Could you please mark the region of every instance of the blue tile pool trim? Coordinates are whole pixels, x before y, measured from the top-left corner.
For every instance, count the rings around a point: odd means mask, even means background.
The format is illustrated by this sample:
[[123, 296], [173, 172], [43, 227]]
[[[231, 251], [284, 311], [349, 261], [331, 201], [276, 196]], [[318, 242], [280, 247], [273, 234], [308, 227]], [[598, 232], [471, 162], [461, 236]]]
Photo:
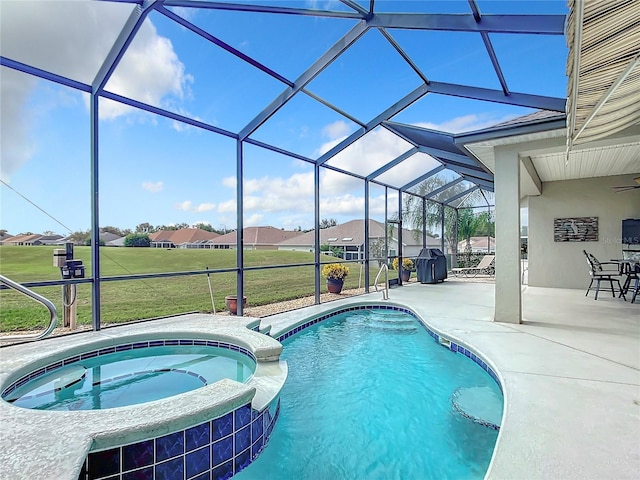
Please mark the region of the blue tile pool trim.
[[90, 453], [84, 463], [78, 480], [100, 480], [115, 479], [183, 480], [200, 479], [223, 480], [231, 477], [253, 462], [266, 445], [271, 435], [280, 411], [280, 403], [279, 398], [261, 412], [251, 408], [249, 403], [223, 415], [186, 429], [139, 442]]
[[167, 339], [165, 340], [154, 340], [131, 343], [108, 347], [72, 356], [48, 365], [28, 374], [23, 376], [3, 390], [1, 396], [4, 397], [12, 393], [15, 389], [20, 387], [28, 382], [45, 374], [68, 365], [90, 358], [117, 352], [160, 346], [174, 346], [178, 345], [205, 346], [226, 349], [241, 353], [247, 356], [257, 363], [255, 355], [250, 351], [242, 347], [224, 342], [205, 340], [183, 339]]
[[406, 313], [417, 319], [419, 323], [435, 341], [444, 346], [454, 353], [459, 353], [465, 356], [482, 368], [497, 384], [502, 392], [502, 386], [498, 377], [494, 370], [490, 367], [482, 357], [464, 345], [455, 342], [431, 330], [415, 313], [408, 309], [401, 307], [389, 305], [358, 305], [331, 312], [321, 316], [309, 320], [304, 323], [297, 326], [276, 337], [277, 340], [281, 342], [300, 332], [305, 329], [325, 320], [347, 312], [361, 310], [391, 310]]

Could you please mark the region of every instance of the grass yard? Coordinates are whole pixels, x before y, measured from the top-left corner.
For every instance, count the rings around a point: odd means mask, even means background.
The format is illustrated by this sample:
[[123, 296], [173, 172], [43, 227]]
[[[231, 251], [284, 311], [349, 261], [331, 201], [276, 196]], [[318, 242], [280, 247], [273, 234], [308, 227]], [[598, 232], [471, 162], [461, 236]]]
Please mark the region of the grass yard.
[[[101, 282], [101, 322], [116, 323], [196, 311], [213, 312], [207, 276], [203, 274], [151, 279], [105, 281]], [[124, 248], [101, 248], [101, 277], [150, 273], [177, 272], [210, 269], [236, 268], [236, 250]], [[245, 271], [245, 293], [248, 305], [260, 305], [314, 295], [314, 266]], [[61, 247], [29, 246], [0, 246], [0, 274], [20, 283], [60, 279], [59, 269], [53, 266], [53, 250]], [[49, 322], [48, 310], [40, 304], [13, 290], [1, 290], [0, 295], [0, 331], [14, 331], [44, 328]], [[245, 266], [287, 265], [314, 262], [313, 253], [265, 250], [261, 251], [244, 251]], [[224, 296], [236, 294], [236, 272], [210, 273], [210, 279], [217, 311], [225, 310]], [[79, 324], [91, 324], [91, 284], [77, 285], [77, 316]], [[62, 286], [32, 288], [35, 292], [52, 301], [62, 317]], [[88, 278], [91, 271], [90, 247], [74, 247], [74, 258], [83, 260]], [[345, 288], [357, 288], [359, 279], [359, 264], [349, 264], [351, 271], [345, 282]], [[370, 271], [372, 283], [378, 270], [377, 265]], [[323, 261], [335, 262], [334, 257], [324, 257]], [[321, 292], [327, 290], [322, 278]]]

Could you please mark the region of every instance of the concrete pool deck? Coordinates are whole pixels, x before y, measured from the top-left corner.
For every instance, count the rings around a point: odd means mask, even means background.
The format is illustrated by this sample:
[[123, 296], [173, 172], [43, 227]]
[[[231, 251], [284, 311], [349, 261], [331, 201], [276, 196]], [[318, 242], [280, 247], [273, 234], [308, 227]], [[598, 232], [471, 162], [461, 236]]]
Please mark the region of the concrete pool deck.
[[[523, 298], [524, 324], [493, 323], [495, 284], [446, 281], [435, 285], [410, 284], [390, 290], [390, 299], [383, 302], [381, 292], [347, 298], [258, 319], [238, 317], [194, 315], [190, 326], [180, 317], [107, 329], [85, 336], [116, 337], [126, 330], [154, 332], [159, 326], [198, 331], [205, 325], [210, 333], [234, 323], [268, 327], [276, 334], [305, 319], [357, 303], [396, 304], [410, 308], [438, 333], [468, 346], [490, 361], [500, 377], [505, 391], [505, 407], [500, 434], [486, 479], [632, 479], [640, 469], [640, 306], [602, 294], [597, 301], [584, 296], [584, 291], [525, 287]], [[54, 436], [61, 436], [54, 425], [45, 425], [45, 436], [36, 421], [27, 426], [22, 419], [9, 419], [6, 408], [2, 413], [3, 432], [0, 436], [0, 446], [3, 450], [3, 467], [28, 468], [28, 462], [40, 462], [59, 467], [51, 478], [72, 478], [59, 469], [65, 464], [77, 465], [82, 460], [71, 444], [60, 444], [58, 449], [40, 450]], [[76, 344], [85, 333], [0, 350], [1, 370], [5, 376], [15, 363], [8, 358], [9, 352], [47, 355], [40, 348]], [[22, 434], [31, 427], [33, 436], [20, 445], [13, 441], [7, 420], [15, 421]], [[90, 438], [74, 439], [80, 452], [89, 450]], [[84, 424], [87, 412], [68, 416]], [[71, 421], [64, 430], [73, 430]]]
[[[495, 284], [446, 282], [433, 285], [411, 284], [390, 290], [389, 302], [409, 307], [424, 319], [433, 329], [447, 337], [467, 345], [491, 361], [496, 367], [505, 391], [505, 407], [502, 425], [487, 479], [636, 479], [640, 468], [640, 305], [601, 295], [597, 301], [580, 290], [523, 287], [523, 324], [493, 323]], [[286, 331], [288, 325], [341, 306], [361, 302], [385, 303], [378, 292], [263, 318], [261, 326], [271, 325], [272, 332]]]

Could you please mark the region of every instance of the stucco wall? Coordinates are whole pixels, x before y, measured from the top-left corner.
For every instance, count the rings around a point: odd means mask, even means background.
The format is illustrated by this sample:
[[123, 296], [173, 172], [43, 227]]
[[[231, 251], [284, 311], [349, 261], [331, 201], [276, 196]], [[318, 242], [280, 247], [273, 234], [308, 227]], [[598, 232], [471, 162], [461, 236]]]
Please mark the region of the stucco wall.
[[[610, 187], [621, 185], [631, 185], [636, 183], [632, 180], [639, 174], [543, 183], [543, 195], [529, 198], [529, 243], [528, 282], [530, 286], [587, 289], [590, 279], [583, 250], [593, 254], [602, 262], [621, 257], [621, 220], [625, 218], [640, 218], [640, 189], [617, 193]], [[576, 217], [586, 217], [593, 216], [598, 217], [599, 234], [597, 242], [554, 242], [553, 227], [555, 218]]]

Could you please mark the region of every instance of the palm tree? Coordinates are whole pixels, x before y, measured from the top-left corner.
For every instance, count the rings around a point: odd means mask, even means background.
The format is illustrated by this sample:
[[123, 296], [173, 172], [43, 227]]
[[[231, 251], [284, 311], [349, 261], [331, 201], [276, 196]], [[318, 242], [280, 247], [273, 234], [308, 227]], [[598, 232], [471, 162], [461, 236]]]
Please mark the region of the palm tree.
[[[425, 180], [418, 185], [414, 191], [415, 195], [406, 195], [404, 199], [403, 216], [404, 222], [413, 225], [417, 241], [423, 226], [423, 209], [422, 198], [452, 181], [451, 177], [435, 176]], [[454, 196], [459, 194], [468, 189], [468, 186], [463, 183], [458, 183], [438, 194], [426, 201], [426, 209], [425, 224], [428, 231], [437, 227], [441, 224], [442, 218], [441, 203]], [[445, 240], [451, 246], [453, 253], [457, 253], [456, 222], [456, 209], [445, 205], [444, 215], [445, 219]], [[467, 198], [467, 202], [472, 202], [480, 195], [478, 189]]]
[[465, 253], [471, 253], [471, 247], [470, 238], [476, 235], [479, 230], [485, 227], [486, 221], [486, 211], [482, 214], [476, 215], [471, 209], [468, 208], [459, 210], [458, 215], [458, 237], [466, 240]]

